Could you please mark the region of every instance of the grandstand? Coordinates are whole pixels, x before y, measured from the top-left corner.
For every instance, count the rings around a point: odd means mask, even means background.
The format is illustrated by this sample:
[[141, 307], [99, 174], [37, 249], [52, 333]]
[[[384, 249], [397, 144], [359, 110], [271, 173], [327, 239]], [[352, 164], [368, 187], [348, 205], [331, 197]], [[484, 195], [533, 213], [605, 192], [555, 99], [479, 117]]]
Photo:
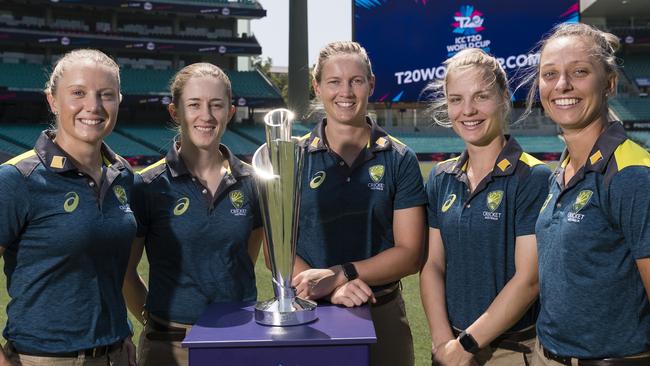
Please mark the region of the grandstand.
[[[211, 62], [221, 67], [231, 78], [233, 86], [233, 100], [238, 109], [236, 124], [254, 115], [255, 109], [276, 107], [285, 105], [278, 90], [261, 72], [250, 68], [250, 58], [261, 54], [261, 48], [255, 36], [249, 33], [248, 22], [266, 16], [266, 12], [258, 2], [253, 0], [160, 0], [149, 2], [132, 2], [125, 6], [123, 1], [67, 0], [52, 1], [40, 0], [9, 0], [3, 2], [0, 12], [0, 46], [0, 149], [3, 159], [30, 148], [51, 117], [42, 92], [45, 82], [54, 62], [67, 51], [82, 47], [98, 48], [109, 54], [120, 64], [123, 100], [121, 104], [118, 125], [114, 133], [106, 141], [123, 156], [135, 157], [134, 162], [145, 163], [164, 154], [175, 135], [174, 131], [165, 125], [169, 118], [166, 108], [171, 100], [168, 90], [171, 77], [180, 68], [193, 62]], [[252, 154], [258, 145], [257, 141], [230, 131], [222, 138], [236, 153], [244, 156]]]
[[[170, 99], [168, 84], [175, 71], [188, 64], [203, 61], [216, 64], [224, 69], [232, 81], [234, 103], [239, 110], [222, 140], [237, 154], [248, 158], [264, 140], [264, 131], [259, 123], [265, 110], [285, 105], [278, 90], [260, 71], [250, 69], [250, 58], [261, 54], [261, 47], [254, 34], [250, 34], [247, 22], [266, 16], [266, 11], [256, 0], [180, 0], [134, 1], [125, 6], [121, 0], [5, 0], [0, 10], [0, 119], [0, 162], [30, 148], [51, 117], [42, 90], [53, 62], [65, 52], [78, 47], [95, 47], [111, 54], [120, 65], [123, 99], [116, 128], [107, 141], [117, 152], [130, 158], [134, 164], [141, 165], [163, 156], [176, 135], [166, 109]], [[637, 10], [630, 10], [637, 16], [632, 22], [629, 14], [603, 1], [594, 1], [581, 13], [582, 20], [616, 33], [623, 39], [621, 79], [627, 86], [610, 104], [612, 117], [623, 121], [632, 138], [647, 146], [650, 123], [650, 100], [646, 97], [650, 86], [650, 19], [639, 17]], [[424, 160], [439, 160], [463, 151], [463, 143], [449, 130], [431, 126], [423, 103], [381, 103], [369, 104], [370, 114], [394, 136], [408, 145]], [[555, 159], [565, 146], [557, 136], [557, 127], [537, 109], [530, 117], [511, 127], [511, 132], [526, 150], [545, 160]], [[293, 135], [306, 134], [319, 118], [315, 117], [304, 124], [295, 124]], [[515, 110], [514, 120], [521, 111], [520, 104]]]

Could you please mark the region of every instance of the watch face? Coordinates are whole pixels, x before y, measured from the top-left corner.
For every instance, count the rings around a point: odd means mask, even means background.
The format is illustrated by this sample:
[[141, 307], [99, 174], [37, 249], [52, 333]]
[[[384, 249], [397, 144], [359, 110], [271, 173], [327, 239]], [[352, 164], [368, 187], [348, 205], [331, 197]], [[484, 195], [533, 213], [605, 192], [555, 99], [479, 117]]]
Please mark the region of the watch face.
[[352, 263], [344, 263], [342, 266], [344, 273], [344, 274], [348, 281], [352, 281], [358, 277], [358, 273], [356, 269]]
[[474, 354], [478, 352], [479, 348], [477, 343], [474, 339], [470, 334], [464, 331], [460, 334], [459, 338], [459, 342], [463, 347], [466, 351]]

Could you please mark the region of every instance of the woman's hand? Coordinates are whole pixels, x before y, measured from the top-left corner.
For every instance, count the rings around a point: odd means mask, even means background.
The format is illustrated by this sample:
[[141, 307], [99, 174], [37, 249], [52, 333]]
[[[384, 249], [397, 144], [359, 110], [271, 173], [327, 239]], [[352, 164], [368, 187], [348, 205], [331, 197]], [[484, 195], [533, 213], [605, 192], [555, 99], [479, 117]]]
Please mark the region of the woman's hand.
[[479, 366], [474, 359], [474, 355], [468, 352], [467, 353], [457, 339], [452, 339], [442, 346], [432, 351], [433, 357], [433, 362], [435, 365], [446, 366]]
[[126, 338], [125, 338], [124, 342], [127, 353], [128, 358], [129, 366], [137, 366], [136, 355], [136, 348], [132, 340], [131, 336], [130, 336]]
[[373, 303], [376, 301], [372, 291], [368, 285], [360, 279], [356, 279], [348, 282], [336, 288], [332, 294], [330, 301], [333, 304], [343, 305], [349, 307], [359, 306], [369, 301]]
[[18, 364], [12, 363], [4, 352], [5, 351], [0, 351], [0, 366], [19, 366]]
[[316, 300], [324, 297], [332, 293], [332, 291], [345, 282], [345, 278], [340, 269], [340, 266], [336, 266], [326, 269], [310, 269], [303, 271], [294, 277], [291, 285], [295, 287], [297, 296], [306, 299]]

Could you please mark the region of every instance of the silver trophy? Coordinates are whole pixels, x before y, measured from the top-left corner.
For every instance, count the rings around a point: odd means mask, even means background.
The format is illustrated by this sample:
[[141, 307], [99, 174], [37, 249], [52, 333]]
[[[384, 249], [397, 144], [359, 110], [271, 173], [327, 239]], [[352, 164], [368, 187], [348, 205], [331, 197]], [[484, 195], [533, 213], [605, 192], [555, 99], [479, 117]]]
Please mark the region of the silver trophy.
[[257, 303], [255, 309], [255, 321], [261, 324], [275, 326], [287, 326], [303, 324], [317, 319], [315, 302], [296, 297], [295, 290], [291, 285], [296, 249], [298, 214], [300, 203], [301, 177], [303, 162], [303, 150], [291, 135], [291, 127], [294, 113], [285, 109], [275, 109], [266, 114], [264, 118], [266, 130], [266, 143], [255, 152], [252, 163], [255, 173], [264, 228], [272, 270], [274, 295], [273, 299]]

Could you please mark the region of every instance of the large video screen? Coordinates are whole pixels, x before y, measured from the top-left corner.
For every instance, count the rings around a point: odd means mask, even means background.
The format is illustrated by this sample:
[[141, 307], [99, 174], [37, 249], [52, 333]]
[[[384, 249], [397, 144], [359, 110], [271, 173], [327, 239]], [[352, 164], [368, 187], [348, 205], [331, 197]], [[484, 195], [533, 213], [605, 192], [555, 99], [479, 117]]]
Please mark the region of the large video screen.
[[[444, 76], [445, 71], [442, 62], [464, 48], [477, 47], [497, 57], [511, 77], [520, 68], [538, 63], [539, 56], [530, 52], [543, 36], [555, 25], [562, 22], [579, 22], [579, 2], [575, 0], [555, 0], [533, 1], [509, 0], [479, 0], [467, 1], [445, 0], [355, 0], [353, 19], [353, 38], [367, 49], [377, 81], [371, 101], [389, 103], [422, 101], [426, 96], [421, 93], [428, 83]], [[516, 95], [516, 99], [523, 99], [523, 95]]]

